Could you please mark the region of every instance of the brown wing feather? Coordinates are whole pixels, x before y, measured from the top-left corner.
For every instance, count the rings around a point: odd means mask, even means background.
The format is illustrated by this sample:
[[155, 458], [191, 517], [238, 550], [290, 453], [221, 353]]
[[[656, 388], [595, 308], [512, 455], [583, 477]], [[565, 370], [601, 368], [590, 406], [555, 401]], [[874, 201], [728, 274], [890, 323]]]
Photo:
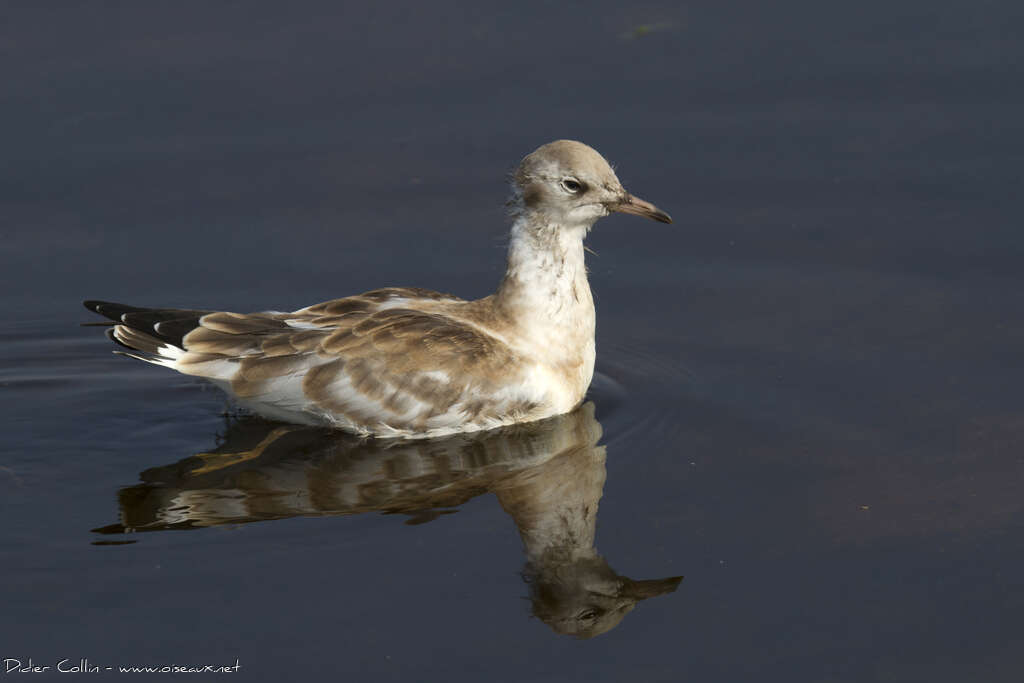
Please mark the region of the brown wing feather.
[[[419, 407], [419, 413], [408, 422], [391, 422], [389, 426], [401, 429], [421, 429], [430, 419], [444, 414], [460, 401], [466, 402], [470, 394], [487, 394], [499, 388], [500, 378], [510, 376], [521, 363], [521, 358], [500, 341], [456, 319], [443, 315], [408, 309], [395, 308], [377, 312], [349, 326], [336, 328], [322, 343], [321, 352], [336, 359], [307, 373], [303, 384], [306, 395], [326, 410], [360, 421], [381, 419], [381, 414], [362, 408], [369, 402], [383, 406], [392, 414], [392, 420]], [[359, 396], [348, 396], [335, 390], [339, 384], [350, 384]]]
[[392, 287], [373, 290], [357, 295], [323, 302], [301, 309], [298, 314], [313, 314], [323, 316], [330, 316], [339, 315], [356, 311], [365, 311], [372, 312], [379, 309], [380, 305], [397, 300], [423, 301], [438, 302], [444, 301], [453, 302], [462, 302], [463, 300], [452, 295], [415, 287]]
[[[185, 364], [191, 355], [197, 366], [218, 358], [239, 363], [230, 387], [240, 398], [274, 401], [275, 380], [288, 376], [301, 376], [302, 394], [320, 410], [361, 426], [421, 430], [428, 426], [431, 418], [443, 415], [459, 403], [472, 416], [500, 410], [528, 411], [533, 407], [525, 403], [504, 409], [471, 398], [492, 394], [523, 363], [519, 356], [498, 339], [451, 315], [408, 308], [418, 304], [463, 303], [448, 295], [406, 288], [392, 288], [317, 304], [293, 313], [266, 313], [256, 314], [212, 313], [202, 317], [197, 328], [184, 337]], [[508, 416], [495, 413], [494, 418], [503, 419]]]

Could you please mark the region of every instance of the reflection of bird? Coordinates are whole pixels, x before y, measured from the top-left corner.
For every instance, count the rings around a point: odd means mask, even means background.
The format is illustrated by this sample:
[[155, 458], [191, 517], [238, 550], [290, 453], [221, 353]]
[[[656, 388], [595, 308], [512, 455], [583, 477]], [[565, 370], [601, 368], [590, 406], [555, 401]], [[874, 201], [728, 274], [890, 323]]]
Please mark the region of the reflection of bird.
[[504, 509], [515, 520], [524, 544], [527, 560], [524, 576], [530, 585], [534, 614], [559, 633], [587, 639], [613, 629], [640, 600], [675, 591], [682, 577], [637, 581], [616, 574], [594, 548], [597, 511], [605, 480], [605, 447], [580, 442], [540, 466], [517, 471], [495, 482], [491, 488]]
[[527, 560], [524, 575], [530, 586], [535, 614], [558, 632], [587, 638], [613, 628], [640, 600], [676, 590], [680, 577], [638, 582], [616, 574], [594, 548], [597, 509], [605, 479], [605, 447], [597, 445], [602, 431], [590, 402], [570, 414], [527, 424], [433, 440], [369, 441], [323, 429], [283, 426], [248, 418], [232, 425], [221, 448], [141, 473], [145, 483], [120, 491], [121, 523], [94, 530], [106, 534], [167, 529], [182, 529], [310, 515], [335, 515], [377, 511], [410, 515], [409, 523], [427, 522], [476, 496], [492, 491], [519, 528]]
[[335, 427], [362, 434], [389, 436], [434, 436], [535, 420], [567, 412], [579, 405], [591, 380], [594, 366], [594, 307], [584, 265], [583, 238], [596, 220], [614, 210], [671, 223], [668, 214], [626, 192], [606, 160], [583, 143], [561, 140], [543, 146], [524, 159], [515, 175], [511, 205], [514, 218], [506, 273], [496, 293], [475, 302], [412, 287], [383, 289], [318, 304], [292, 312], [237, 313], [143, 308], [96, 301], [86, 301], [86, 307], [114, 321], [110, 335], [134, 357], [212, 381], [258, 414], [290, 422]]

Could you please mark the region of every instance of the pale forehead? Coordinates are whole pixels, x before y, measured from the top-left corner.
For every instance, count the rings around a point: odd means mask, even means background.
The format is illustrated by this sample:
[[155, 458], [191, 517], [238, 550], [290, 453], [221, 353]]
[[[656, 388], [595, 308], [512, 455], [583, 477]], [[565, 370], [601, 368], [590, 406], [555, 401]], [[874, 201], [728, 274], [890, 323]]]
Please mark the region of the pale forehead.
[[565, 175], [576, 175], [604, 181], [617, 181], [614, 172], [606, 160], [594, 149], [580, 142], [569, 140], [559, 140], [542, 146], [523, 159], [517, 175], [522, 180], [527, 176], [546, 177]]

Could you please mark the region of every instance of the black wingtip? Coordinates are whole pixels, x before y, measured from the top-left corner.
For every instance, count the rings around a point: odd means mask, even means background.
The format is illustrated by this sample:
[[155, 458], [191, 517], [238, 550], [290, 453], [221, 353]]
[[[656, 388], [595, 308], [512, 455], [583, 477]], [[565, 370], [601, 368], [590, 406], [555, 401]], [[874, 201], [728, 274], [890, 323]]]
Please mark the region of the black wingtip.
[[[201, 317], [210, 311], [162, 308], [145, 308], [98, 300], [87, 300], [82, 303], [87, 309], [108, 319], [114, 325], [122, 325], [147, 337], [159, 347], [161, 341], [184, 349], [183, 340], [186, 335], [198, 326]], [[110, 337], [116, 342], [132, 350], [141, 350], [135, 346], [129, 346], [120, 340]], [[143, 351], [155, 353], [156, 347], [151, 348], [147, 346]], [[113, 335], [112, 331], [108, 331], [108, 336]]]
[[143, 308], [112, 302], [96, 300], [87, 300], [82, 302], [85, 308], [116, 322], [121, 322], [125, 313], [138, 312], [150, 311], [154, 309]]
[[104, 308], [108, 309], [125, 310], [141, 310], [136, 307], [128, 306], [113, 302], [94, 300], [87, 300], [82, 302], [85, 308], [95, 313], [105, 315], [103, 311]]

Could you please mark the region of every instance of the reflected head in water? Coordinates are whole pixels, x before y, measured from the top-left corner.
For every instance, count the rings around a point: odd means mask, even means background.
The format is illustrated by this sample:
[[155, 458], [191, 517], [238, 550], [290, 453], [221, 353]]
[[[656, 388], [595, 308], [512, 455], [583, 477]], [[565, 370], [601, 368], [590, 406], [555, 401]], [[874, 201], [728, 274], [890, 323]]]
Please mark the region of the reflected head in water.
[[410, 523], [427, 522], [480, 494], [494, 493], [519, 530], [527, 559], [523, 575], [530, 587], [534, 615], [562, 634], [591, 638], [612, 628], [641, 600], [674, 591], [682, 577], [638, 582], [615, 573], [594, 548], [597, 510], [606, 476], [605, 447], [597, 444], [602, 433], [591, 402], [567, 415], [493, 431], [417, 441], [367, 440], [329, 430], [270, 423], [253, 418], [232, 422], [220, 448], [141, 473], [144, 483], [120, 490], [121, 523], [94, 530], [103, 534], [193, 528], [313, 515], [320, 516], [377, 512], [410, 514]]
[[524, 577], [530, 585], [533, 614], [546, 623], [557, 633], [582, 638], [590, 638], [604, 633], [617, 626], [639, 601], [675, 591], [683, 577], [679, 576], [661, 579], [636, 581], [615, 573], [603, 558], [595, 554], [593, 558], [581, 558], [574, 561], [537, 568], [531, 566]]

